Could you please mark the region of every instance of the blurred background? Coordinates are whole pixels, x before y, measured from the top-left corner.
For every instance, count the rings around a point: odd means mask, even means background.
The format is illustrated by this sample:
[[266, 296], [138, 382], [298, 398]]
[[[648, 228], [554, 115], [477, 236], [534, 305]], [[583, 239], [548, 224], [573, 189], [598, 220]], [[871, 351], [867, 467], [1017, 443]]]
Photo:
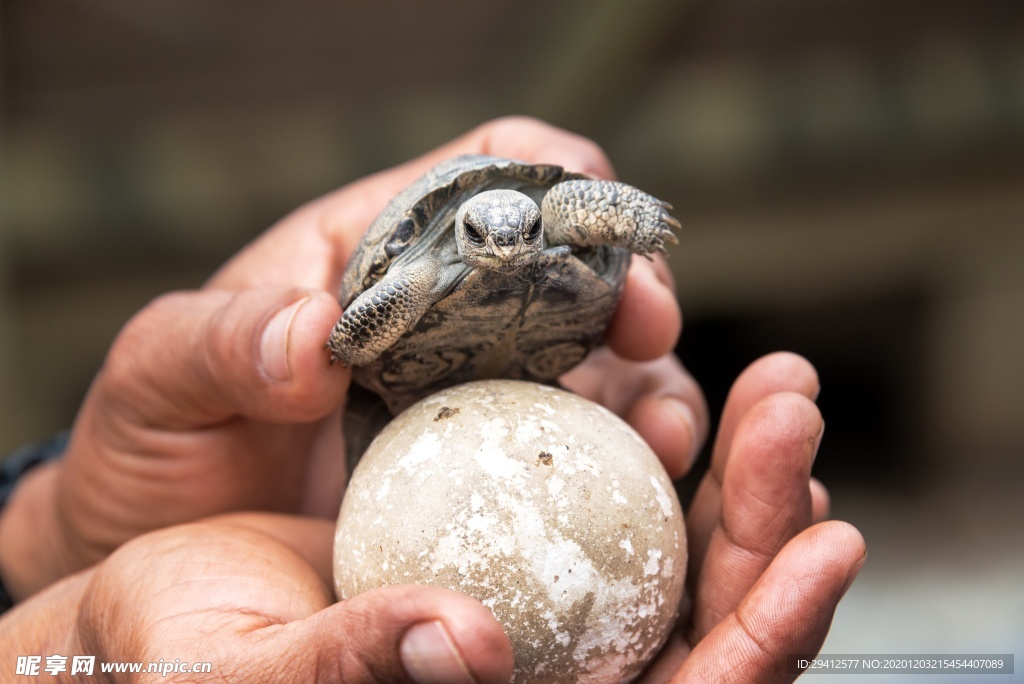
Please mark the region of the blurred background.
[[859, 525], [868, 540], [870, 561], [840, 607], [826, 653], [1024, 653], [1024, 91], [1024, 4], [1018, 0], [520, 0], [353, 3], [29, 1], [1, 0], [0, 22], [0, 454], [68, 425], [112, 338], [128, 317], [160, 292], [198, 286], [225, 258], [293, 208], [346, 182], [419, 154], [494, 116], [530, 114], [594, 138], [608, 150], [621, 178], [673, 203], [686, 227], [671, 257], [687, 325], [678, 352], [705, 388], [715, 413], [736, 373], [762, 353], [787, 348], [811, 358], [822, 375], [821, 406], [829, 428], [814, 471], [832, 489], [834, 515]]

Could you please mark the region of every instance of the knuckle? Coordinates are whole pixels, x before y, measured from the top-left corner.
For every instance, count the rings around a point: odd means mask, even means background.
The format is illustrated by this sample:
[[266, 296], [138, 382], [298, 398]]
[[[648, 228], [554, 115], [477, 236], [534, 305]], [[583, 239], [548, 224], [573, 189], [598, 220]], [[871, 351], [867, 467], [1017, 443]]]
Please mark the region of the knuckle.
[[148, 366], [146, 361], [151, 355], [156, 342], [164, 333], [169, 321], [175, 320], [181, 311], [187, 295], [181, 292], [173, 292], [158, 296], [130, 319], [117, 335], [105, 359], [101, 374], [104, 381], [115, 387], [120, 387], [137, 382]]
[[820, 412], [815, 404], [805, 396], [796, 392], [786, 391], [770, 395], [756, 405], [752, 411], [751, 420], [763, 444], [768, 445], [774, 450], [789, 448], [792, 444], [805, 441], [809, 438], [817, 435], [822, 421]]
[[238, 348], [240, 341], [251, 339], [251, 336], [246, 336], [239, 328], [243, 321], [233, 310], [240, 295], [236, 294], [224, 305], [219, 314], [208, 317], [195, 333], [200, 337], [196, 344], [196, 350], [202, 360], [208, 364], [223, 365], [224, 362], [237, 357], [246, 350]]

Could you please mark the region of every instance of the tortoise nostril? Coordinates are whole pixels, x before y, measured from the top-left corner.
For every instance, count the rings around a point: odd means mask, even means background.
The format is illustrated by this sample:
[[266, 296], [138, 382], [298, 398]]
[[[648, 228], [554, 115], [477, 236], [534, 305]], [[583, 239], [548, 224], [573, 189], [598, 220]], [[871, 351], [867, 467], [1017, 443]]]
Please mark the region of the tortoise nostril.
[[498, 230], [493, 233], [493, 241], [496, 246], [506, 247], [515, 244], [516, 240], [516, 235], [515, 231], [507, 230]]

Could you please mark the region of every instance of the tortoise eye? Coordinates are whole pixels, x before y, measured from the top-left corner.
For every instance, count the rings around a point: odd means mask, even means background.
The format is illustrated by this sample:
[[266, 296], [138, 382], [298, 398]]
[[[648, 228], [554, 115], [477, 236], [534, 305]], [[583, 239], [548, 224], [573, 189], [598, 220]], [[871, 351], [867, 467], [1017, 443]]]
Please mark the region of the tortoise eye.
[[467, 239], [472, 243], [478, 245], [483, 245], [485, 241], [484, 235], [475, 227], [468, 222], [464, 222], [463, 225], [464, 233]]
[[526, 240], [534, 240], [541, 234], [542, 223], [539, 217], [528, 230], [526, 236]]

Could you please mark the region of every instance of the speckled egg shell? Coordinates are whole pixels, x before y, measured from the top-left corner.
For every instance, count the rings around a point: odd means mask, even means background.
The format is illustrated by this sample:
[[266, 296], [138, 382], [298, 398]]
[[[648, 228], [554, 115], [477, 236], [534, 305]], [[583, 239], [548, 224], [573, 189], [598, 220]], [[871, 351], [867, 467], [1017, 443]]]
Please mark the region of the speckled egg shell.
[[660, 649], [676, 619], [686, 568], [686, 541], [682, 513], [673, 486], [653, 452], [630, 427], [603, 407], [564, 391], [523, 381], [484, 381], [454, 387], [423, 400], [398, 416], [371, 445], [352, 477], [339, 517], [335, 543], [335, 585], [341, 600], [383, 585], [428, 584], [457, 590], [483, 601], [506, 630], [515, 652], [516, 682], [620, 682], [635, 678]]

